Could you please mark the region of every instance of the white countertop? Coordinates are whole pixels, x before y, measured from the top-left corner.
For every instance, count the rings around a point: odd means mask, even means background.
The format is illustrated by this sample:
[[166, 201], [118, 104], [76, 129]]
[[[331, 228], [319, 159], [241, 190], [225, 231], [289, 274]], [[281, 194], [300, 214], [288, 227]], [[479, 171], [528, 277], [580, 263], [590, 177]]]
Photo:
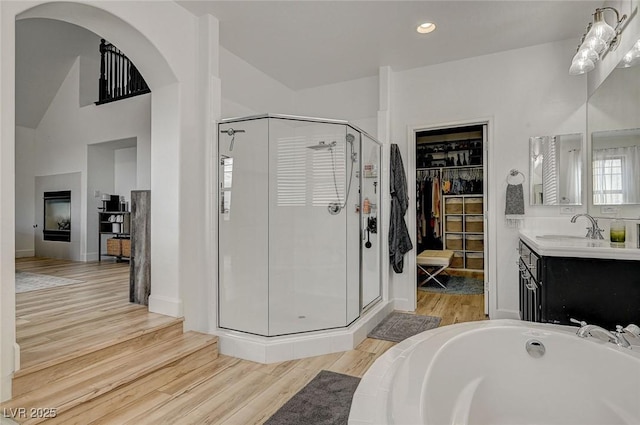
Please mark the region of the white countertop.
[[561, 257], [592, 258], [627, 260], [640, 260], [640, 250], [636, 247], [635, 243], [628, 242], [623, 246], [615, 246], [611, 244], [609, 240], [595, 240], [584, 238], [569, 237], [565, 238], [560, 237], [556, 238], [544, 238], [550, 233], [540, 232], [535, 232], [528, 230], [521, 230], [519, 233], [521, 239], [540, 256]]

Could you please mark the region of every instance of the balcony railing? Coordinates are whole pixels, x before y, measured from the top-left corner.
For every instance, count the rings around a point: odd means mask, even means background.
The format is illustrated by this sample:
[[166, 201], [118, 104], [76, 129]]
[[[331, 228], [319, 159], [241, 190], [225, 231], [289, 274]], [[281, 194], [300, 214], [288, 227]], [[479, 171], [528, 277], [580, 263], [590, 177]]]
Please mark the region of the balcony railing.
[[99, 86], [99, 99], [96, 103], [97, 105], [148, 93], [151, 92], [147, 84], [133, 63], [118, 49], [112, 44], [102, 38], [100, 46], [101, 60]]

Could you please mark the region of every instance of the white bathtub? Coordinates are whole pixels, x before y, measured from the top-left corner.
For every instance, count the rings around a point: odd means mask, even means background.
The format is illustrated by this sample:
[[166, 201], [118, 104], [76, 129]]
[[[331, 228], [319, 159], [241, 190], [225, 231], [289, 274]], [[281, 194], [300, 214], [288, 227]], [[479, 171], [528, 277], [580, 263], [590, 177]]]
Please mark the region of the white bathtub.
[[[393, 347], [376, 361], [364, 376], [355, 393], [348, 424], [465, 425], [569, 424], [587, 425], [640, 424], [640, 345], [630, 350], [592, 338], [581, 338], [575, 335], [576, 328], [508, 320], [493, 320], [447, 326], [418, 334]], [[545, 354], [538, 358], [532, 357], [525, 348], [529, 340], [537, 340], [545, 346]]]

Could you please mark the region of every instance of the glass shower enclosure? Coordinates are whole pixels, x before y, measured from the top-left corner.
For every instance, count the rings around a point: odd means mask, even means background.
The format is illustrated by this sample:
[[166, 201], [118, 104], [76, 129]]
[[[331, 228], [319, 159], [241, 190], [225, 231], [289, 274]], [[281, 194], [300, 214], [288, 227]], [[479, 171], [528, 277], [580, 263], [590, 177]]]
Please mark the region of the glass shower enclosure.
[[219, 125], [218, 250], [219, 254], [218, 327], [265, 336], [274, 336], [345, 327], [354, 321], [368, 308], [381, 299], [381, 240], [377, 225], [380, 209], [380, 143], [358, 128], [343, 121], [279, 115], [263, 115], [223, 120]]

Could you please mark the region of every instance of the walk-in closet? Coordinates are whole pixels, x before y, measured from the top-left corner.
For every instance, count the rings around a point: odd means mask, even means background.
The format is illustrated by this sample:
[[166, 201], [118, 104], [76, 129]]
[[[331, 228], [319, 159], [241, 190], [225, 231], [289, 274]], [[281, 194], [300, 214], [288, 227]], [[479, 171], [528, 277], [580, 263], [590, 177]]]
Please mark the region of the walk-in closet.
[[[416, 224], [416, 255], [437, 250], [449, 251], [453, 253], [449, 265], [440, 272], [445, 281], [454, 276], [478, 280], [484, 282], [486, 235], [485, 207], [486, 203], [485, 167], [486, 125], [473, 125], [461, 127], [425, 130], [416, 132]], [[435, 289], [446, 293], [470, 293], [464, 289], [459, 292], [446, 283], [438, 286], [430, 283]], [[425, 270], [418, 270], [417, 281], [419, 288], [425, 281]]]

